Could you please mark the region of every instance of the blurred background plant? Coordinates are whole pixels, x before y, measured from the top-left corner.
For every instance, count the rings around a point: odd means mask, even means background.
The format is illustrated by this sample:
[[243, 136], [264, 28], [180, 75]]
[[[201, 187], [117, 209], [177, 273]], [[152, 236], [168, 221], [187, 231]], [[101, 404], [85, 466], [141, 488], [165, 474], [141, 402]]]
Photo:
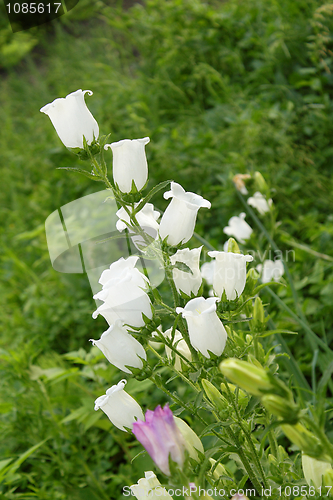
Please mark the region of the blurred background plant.
[[[296, 312], [291, 288], [278, 285], [273, 289], [280, 302], [266, 292], [261, 295], [277, 328], [298, 331], [284, 339], [308, 384], [329, 437], [332, 441], [332, 389], [325, 391], [333, 372], [332, 356], [333, 328], [332, 296], [333, 292], [332, 127], [332, 5], [318, 0], [247, 0], [217, 1], [175, 0], [136, 2], [81, 2], [66, 15], [40, 28], [12, 34], [1, 3], [0, 25], [1, 201], [0, 301], [1, 305], [0, 383], [1, 391], [0, 498], [78, 499], [121, 498], [121, 487], [135, 483], [153, 465], [147, 454], [129, 463], [141, 448], [130, 436], [119, 436], [106, 418], [92, 411], [94, 399], [99, 395], [101, 385], [107, 387], [117, 382], [114, 368], [92, 354], [88, 341], [106, 329], [103, 319], [91, 320], [94, 305], [88, 280], [84, 276], [59, 274], [50, 267], [43, 224], [49, 214], [65, 204], [103, 187], [55, 168], [82, 166], [78, 159], [66, 151], [39, 110], [44, 104], [79, 88], [95, 91], [89, 106], [103, 133], [112, 132], [112, 142], [125, 138], [152, 137], [147, 152], [151, 187], [162, 180], [172, 179], [213, 202], [210, 213], [199, 214], [197, 229], [218, 250], [228, 238], [222, 231], [231, 217], [245, 211], [231, 180], [235, 174], [261, 172], [270, 186], [279, 225], [273, 238], [280, 251], [295, 250], [295, 262], [288, 262], [301, 310], [312, 330], [328, 348], [321, 351], [319, 345], [309, 345], [305, 330], [289, 312]], [[289, 456], [281, 451], [280, 464], [271, 463], [271, 473], [297, 482], [302, 476], [299, 458], [282, 434], [278, 443], [289, 450]], [[128, 392], [143, 399], [148, 409], [165, 402], [149, 382], [133, 382]], [[271, 248], [266, 234], [257, 232], [260, 251]], [[281, 363], [280, 376], [288, 381], [292, 375], [289, 365]], [[271, 336], [263, 340], [266, 352], [277, 341]], [[203, 444], [210, 444], [213, 436], [205, 436]], [[247, 221], [255, 228], [255, 223], [248, 214]], [[225, 457], [224, 464], [234, 468]]]

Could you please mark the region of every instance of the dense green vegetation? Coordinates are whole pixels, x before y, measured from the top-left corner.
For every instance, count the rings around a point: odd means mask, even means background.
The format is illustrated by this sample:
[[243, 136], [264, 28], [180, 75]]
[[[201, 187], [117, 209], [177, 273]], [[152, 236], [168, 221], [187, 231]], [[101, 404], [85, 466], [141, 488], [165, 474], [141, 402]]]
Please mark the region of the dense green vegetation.
[[[49, 214], [64, 204], [103, 188], [85, 178], [56, 168], [83, 164], [61, 145], [48, 119], [38, 111], [43, 105], [80, 88], [93, 90], [94, 96], [86, 100], [104, 135], [111, 132], [113, 141], [148, 136], [152, 139], [147, 149], [150, 179], [149, 187], [165, 179], [173, 179], [189, 191], [197, 192], [212, 202], [212, 209], [199, 214], [197, 231], [219, 250], [227, 239], [223, 231], [230, 217], [245, 210], [231, 180], [235, 174], [261, 172], [272, 190], [279, 226], [273, 229], [267, 219], [261, 219], [281, 251], [295, 250], [295, 261], [289, 265], [298, 299], [298, 310], [319, 339], [318, 343], [287, 311], [266, 292], [262, 296], [277, 327], [295, 330], [299, 335], [285, 338], [296, 362], [314, 391], [324, 388], [332, 375], [333, 307], [333, 175], [332, 6], [319, 0], [231, 0], [227, 2], [190, 0], [149, 0], [127, 8], [83, 1], [66, 16], [42, 28], [12, 35], [3, 17], [0, 26], [0, 109], [1, 117], [0, 150], [1, 186], [0, 299], [1, 304], [0, 377], [1, 398], [0, 405], [0, 499], [71, 499], [75, 500], [121, 498], [121, 486], [134, 483], [153, 464], [146, 454], [130, 466], [130, 461], [142, 448], [131, 436], [119, 433], [100, 412], [93, 412], [93, 400], [119, 379], [119, 372], [91, 349], [88, 338], [97, 338], [105, 327], [104, 319], [91, 320], [94, 303], [86, 276], [58, 274], [50, 265], [43, 224]], [[164, 396], [155, 391], [151, 383], [130, 381], [128, 390], [148, 408], [165, 401]], [[326, 430], [332, 438], [332, 384], [327, 392], [316, 393], [323, 422], [326, 411]], [[283, 304], [298, 312], [290, 285], [274, 287]], [[270, 247], [266, 236], [257, 229], [250, 244], [262, 252]], [[283, 361], [280, 372], [288, 380], [293, 376], [292, 365]], [[154, 202], [162, 210], [167, 204], [161, 197]], [[247, 220], [255, 229], [255, 223], [248, 214]], [[275, 341], [268, 337], [267, 348]]]

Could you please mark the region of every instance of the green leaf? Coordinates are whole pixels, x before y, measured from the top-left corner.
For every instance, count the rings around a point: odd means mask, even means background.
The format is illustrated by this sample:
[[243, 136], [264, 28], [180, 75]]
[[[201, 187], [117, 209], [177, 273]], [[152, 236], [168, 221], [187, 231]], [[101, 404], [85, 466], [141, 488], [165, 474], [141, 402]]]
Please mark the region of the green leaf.
[[61, 169], [75, 172], [79, 173], [87, 177], [92, 180], [97, 181], [103, 181], [105, 180], [101, 177], [93, 174], [83, 169], [71, 167], [59, 167], [56, 169]]
[[182, 262], [176, 261], [176, 263], [172, 266], [170, 267], [175, 268], [180, 270], [180, 271], [188, 273], [193, 275], [193, 272], [190, 267], [186, 264]]
[[141, 209], [142, 210], [146, 203], [158, 192], [167, 186], [172, 181], [168, 180], [166, 181], [164, 181], [158, 184], [145, 196], [139, 204], [134, 211], [134, 214], [138, 213]]
[[332, 360], [325, 370], [318, 384], [317, 391], [319, 393], [324, 392], [325, 388], [329, 381], [333, 372], [333, 362]]
[[295, 335], [298, 335], [298, 332], [294, 332], [289, 330], [281, 329], [278, 329], [274, 330], [270, 330], [262, 334], [261, 334], [257, 336], [262, 338], [275, 334], [279, 334], [283, 333]]

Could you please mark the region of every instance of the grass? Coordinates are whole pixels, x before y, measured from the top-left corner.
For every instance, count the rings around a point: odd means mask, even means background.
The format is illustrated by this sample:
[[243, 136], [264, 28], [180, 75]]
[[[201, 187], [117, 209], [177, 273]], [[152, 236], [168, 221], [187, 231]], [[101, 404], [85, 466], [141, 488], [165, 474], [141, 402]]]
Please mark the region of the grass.
[[[9, 463], [0, 462], [1, 498], [79, 499], [120, 498], [121, 485], [134, 483], [152, 464], [148, 456], [129, 462], [141, 449], [132, 438], [119, 435], [104, 417], [92, 411], [94, 398], [119, 379], [118, 373], [91, 350], [87, 339], [97, 337], [105, 326], [102, 320], [91, 321], [93, 305], [88, 281], [84, 275], [66, 275], [55, 272], [50, 266], [43, 224], [48, 215], [66, 203], [103, 188], [99, 185], [57, 169], [62, 166], [83, 166], [61, 145], [48, 119], [38, 111], [44, 104], [79, 88], [94, 90], [94, 95], [86, 100], [103, 133], [112, 132], [112, 140], [150, 136], [152, 141], [147, 148], [151, 186], [165, 179], [174, 179], [188, 190], [198, 192], [213, 203], [211, 211], [199, 215], [197, 231], [219, 249], [226, 239], [222, 230], [230, 217], [244, 211], [230, 179], [237, 173], [261, 171], [270, 185], [280, 224], [274, 239], [281, 250], [295, 249], [295, 258], [290, 269], [302, 312], [314, 332], [329, 347], [333, 340], [333, 317], [331, 303], [333, 288], [332, 261], [318, 257], [318, 253], [332, 257], [333, 222], [332, 209], [332, 70], [331, 9], [318, 0], [304, 2], [264, 0], [202, 3], [196, 0], [148, 0], [144, 6], [138, 4], [127, 10], [97, 2], [85, 13], [86, 6], [32, 35], [37, 41], [32, 52], [27, 45], [23, 60], [19, 42], [14, 65], [3, 64], [0, 98], [1, 122], [0, 267], [1, 331], [1, 457]], [[300, 333], [285, 340], [313, 389], [331, 374], [330, 356], [322, 353], [319, 358], [309, 349], [304, 330], [272, 301], [269, 311], [278, 328], [295, 329]], [[151, 408], [165, 399], [150, 387], [142, 389], [132, 386], [135, 396]], [[280, 287], [274, 292], [295, 312], [291, 287]], [[14, 462], [29, 450], [34, 451], [19, 462]], [[267, 248], [267, 241], [262, 237], [259, 248]], [[159, 199], [157, 206], [163, 210], [167, 203]], [[5, 43], [13, 45], [18, 33]], [[262, 295], [269, 304], [271, 295]]]

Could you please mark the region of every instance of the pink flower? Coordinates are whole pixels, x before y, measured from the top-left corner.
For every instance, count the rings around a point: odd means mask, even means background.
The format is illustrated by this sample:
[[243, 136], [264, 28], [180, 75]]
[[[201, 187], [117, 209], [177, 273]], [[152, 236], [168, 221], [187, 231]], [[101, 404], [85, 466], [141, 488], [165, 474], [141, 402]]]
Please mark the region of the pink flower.
[[156, 464], [165, 475], [170, 475], [169, 461], [169, 457], [181, 467], [184, 462], [185, 441], [175, 422], [173, 415], [167, 403], [162, 410], [159, 404], [154, 411], [147, 410], [145, 417], [146, 421], [136, 421], [133, 425], [133, 432], [137, 439], [142, 444]]

